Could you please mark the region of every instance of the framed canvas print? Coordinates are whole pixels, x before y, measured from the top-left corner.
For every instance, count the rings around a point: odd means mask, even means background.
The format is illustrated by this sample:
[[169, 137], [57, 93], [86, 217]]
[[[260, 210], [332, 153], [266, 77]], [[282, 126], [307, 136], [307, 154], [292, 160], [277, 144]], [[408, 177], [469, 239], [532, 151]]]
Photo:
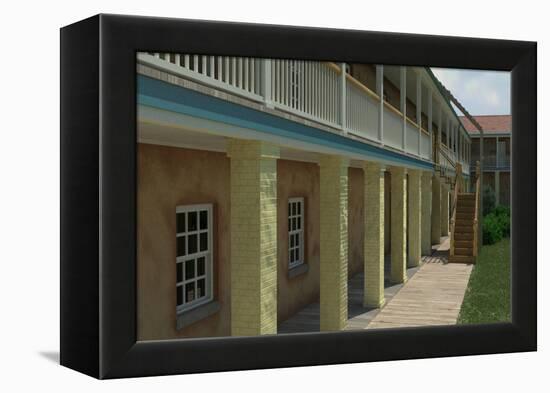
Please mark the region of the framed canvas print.
[[99, 15], [61, 29], [61, 364], [97, 378], [108, 378], [529, 351], [536, 349], [536, 43], [528, 42], [259, 25], [111, 15]]

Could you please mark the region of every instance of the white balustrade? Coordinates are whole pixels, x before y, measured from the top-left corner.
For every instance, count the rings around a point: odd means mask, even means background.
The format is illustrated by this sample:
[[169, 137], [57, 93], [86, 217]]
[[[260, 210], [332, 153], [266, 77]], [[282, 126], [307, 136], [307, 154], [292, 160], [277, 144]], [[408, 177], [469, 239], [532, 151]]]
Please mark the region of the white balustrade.
[[[143, 64], [231, 93], [256, 101], [265, 103], [268, 107], [291, 113], [305, 118], [379, 143], [380, 97], [348, 74], [343, 78], [341, 66], [333, 63], [310, 61], [179, 54], [157, 53], [138, 53], [138, 61]], [[383, 144], [399, 150], [403, 150], [403, 116], [398, 110], [391, 108], [386, 102], [383, 113]], [[405, 152], [428, 160], [432, 159], [432, 142], [429, 134], [419, 130], [418, 126], [406, 120], [405, 136], [406, 140]], [[440, 154], [440, 162], [447, 166], [447, 159]], [[341, 90], [345, 83], [345, 91]], [[451, 157], [450, 151], [446, 154]]]

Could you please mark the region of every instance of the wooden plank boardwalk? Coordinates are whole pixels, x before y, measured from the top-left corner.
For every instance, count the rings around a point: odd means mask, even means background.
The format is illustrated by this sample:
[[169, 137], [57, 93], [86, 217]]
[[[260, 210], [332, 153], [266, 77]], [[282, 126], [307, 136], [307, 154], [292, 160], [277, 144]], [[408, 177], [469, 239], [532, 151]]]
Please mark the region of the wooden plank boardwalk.
[[[452, 264], [447, 264], [448, 252], [448, 238], [444, 238], [441, 245], [436, 246], [432, 255], [423, 257], [421, 266], [407, 269], [407, 275], [409, 279], [405, 285], [401, 284], [393, 285], [389, 282], [390, 257], [386, 257], [385, 264], [385, 290], [386, 306], [381, 309], [363, 308], [363, 273], [356, 274], [348, 283], [348, 322], [346, 330], [359, 330], [369, 328], [380, 328], [455, 324], [458, 316], [471, 271], [472, 265]], [[278, 326], [278, 333], [319, 332], [320, 310], [319, 303], [312, 303]]]

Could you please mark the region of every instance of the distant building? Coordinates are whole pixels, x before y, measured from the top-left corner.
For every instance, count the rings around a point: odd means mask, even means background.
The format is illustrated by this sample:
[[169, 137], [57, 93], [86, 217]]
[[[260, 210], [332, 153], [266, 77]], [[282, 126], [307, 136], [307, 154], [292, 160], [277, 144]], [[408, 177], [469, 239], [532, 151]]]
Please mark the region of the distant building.
[[[495, 193], [496, 204], [510, 206], [510, 164], [511, 142], [511, 124], [512, 120], [511, 115], [484, 115], [482, 116], [474, 116], [477, 121], [482, 127], [484, 131], [483, 184], [490, 186]], [[466, 117], [460, 117], [465, 129], [466, 129], [472, 138], [471, 153], [471, 171], [475, 170], [475, 162], [479, 160], [480, 154], [480, 133]]]

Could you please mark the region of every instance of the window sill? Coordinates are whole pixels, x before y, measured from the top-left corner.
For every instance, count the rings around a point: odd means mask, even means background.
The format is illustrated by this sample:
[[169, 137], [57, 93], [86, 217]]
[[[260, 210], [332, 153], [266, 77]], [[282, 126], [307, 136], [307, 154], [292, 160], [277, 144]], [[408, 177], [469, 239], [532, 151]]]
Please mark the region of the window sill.
[[184, 311], [178, 314], [176, 320], [176, 329], [179, 330], [197, 322], [210, 316], [218, 312], [221, 307], [219, 301], [212, 301], [210, 302], [188, 311]]
[[293, 278], [301, 275], [307, 273], [309, 269], [309, 265], [307, 263], [303, 263], [299, 265], [288, 270], [288, 278]]

